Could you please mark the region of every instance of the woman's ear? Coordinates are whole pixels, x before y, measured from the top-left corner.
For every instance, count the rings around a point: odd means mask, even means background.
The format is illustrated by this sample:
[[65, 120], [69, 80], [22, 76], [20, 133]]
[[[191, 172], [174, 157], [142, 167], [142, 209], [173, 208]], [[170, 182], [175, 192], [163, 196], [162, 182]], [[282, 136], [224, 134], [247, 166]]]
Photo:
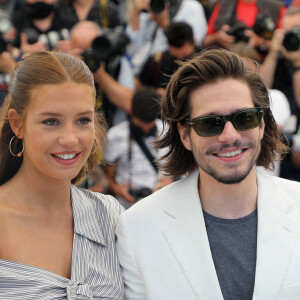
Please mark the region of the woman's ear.
[[19, 139], [22, 139], [23, 137], [23, 117], [14, 109], [9, 109], [8, 114], [9, 123], [12, 130]]

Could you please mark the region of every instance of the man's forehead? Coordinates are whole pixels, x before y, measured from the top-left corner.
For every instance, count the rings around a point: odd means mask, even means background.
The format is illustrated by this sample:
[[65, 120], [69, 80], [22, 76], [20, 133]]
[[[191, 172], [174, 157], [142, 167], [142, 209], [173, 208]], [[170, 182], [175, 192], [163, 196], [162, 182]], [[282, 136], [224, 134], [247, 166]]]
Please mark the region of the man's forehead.
[[288, 30], [292, 29], [292, 27], [296, 26], [300, 27], [300, 12], [299, 14], [289, 15], [291, 16], [286, 16], [283, 18], [282, 25], [283, 29]]
[[192, 112], [193, 117], [200, 115], [211, 114], [229, 114], [236, 111], [247, 108], [254, 107], [252, 97], [249, 86], [245, 83], [241, 81], [234, 79], [226, 79], [211, 83], [207, 84], [200, 87], [191, 92], [190, 97], [190, 101]]

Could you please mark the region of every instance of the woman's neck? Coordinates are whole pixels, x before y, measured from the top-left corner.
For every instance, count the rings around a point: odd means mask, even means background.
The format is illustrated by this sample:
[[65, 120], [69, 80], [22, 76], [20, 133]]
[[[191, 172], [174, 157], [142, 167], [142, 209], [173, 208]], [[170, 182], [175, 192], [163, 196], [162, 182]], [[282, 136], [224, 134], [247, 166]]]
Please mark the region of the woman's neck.
[[50, 211], [54, 211], [58, 209], [63, 210], [64, 208], [69, 209], [71, 201], [70, 194], [70, 187], [71, 183], [70, 180], [55, 180], [33, 172], [28, 173], [26, 169], [21, 167], [15, 176], [5, 184], [5, 188], [9, 191], [11, 203], [17, 206], [30, 207], [43, 210], [46, 209]]

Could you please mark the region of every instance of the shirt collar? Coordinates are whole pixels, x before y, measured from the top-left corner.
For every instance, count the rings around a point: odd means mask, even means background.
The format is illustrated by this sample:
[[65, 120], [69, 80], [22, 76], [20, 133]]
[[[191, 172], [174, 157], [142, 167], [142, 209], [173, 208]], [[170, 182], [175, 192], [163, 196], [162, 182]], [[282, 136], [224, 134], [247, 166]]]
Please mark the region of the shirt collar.
[[71, 198], [73, 211], [74, 225], [74, 232], [102, 245], [106, 246], [107, 242], [104, 235], [103, 230], [105, 227], [102, 219], [97, 215], [97, 211], [95, 205], [99, 199], [96, 198], [93, 194], [86, 190], [80, 189], [71, 184]]

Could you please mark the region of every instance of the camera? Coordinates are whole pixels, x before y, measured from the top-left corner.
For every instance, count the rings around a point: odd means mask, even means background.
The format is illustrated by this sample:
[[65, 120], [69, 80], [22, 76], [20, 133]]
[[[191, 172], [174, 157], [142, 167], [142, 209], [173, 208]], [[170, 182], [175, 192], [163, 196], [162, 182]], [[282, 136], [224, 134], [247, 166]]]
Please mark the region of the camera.
[[242, 41], [247, 42], [249, 41], [249, 37], [246, 36], [244, 32], [248, 28], [244, 22], [235, 22], [237, 23], [233, 24], [227, 32], [227, 34], [235, 37], [235, 41], [237, 42]]
[[259, 13], [256, 18], [256, 19], [255, 23], [253, 27], [253, 31], [259, 36], [267, 40], [271, 40], [273, 35], [273, 33], [276, 27], [276, 25], [270, 15], [266, 14]]
[[150, 4], [149, 4], [151, 11], [155, 14], [160, 14], [165, 8], [165, 0], [150, 0]]
[[294, 26], [290, 31], [286, 32], [283, 41], [283, 45], [287, 51], [297, 51], [300, 47], [300, 27]]
[[70, 34], [68, 29], [62, 29], [58, 31], [51, 31], [47, 33], [43, 34], [39, 34], [35, 29], [27, 27], [22, 31], [27, 34], [28, 42], [29, 44], [33, 44], [39, 41], [40, 41], [44, 44], [46, 48], [50, 50], [54, 49], [58, 41], [62, 40], [66, 40], [69, 39]]
[[99, 68], [102, 61], [106, 62], [106, 63], [110, 61], [117, 56], [121, 56], [125, 54], [127, 45], [130, 41], [129, 37], [126, 34], [121, 26], [118, 26], [113, 29], [106, 29], [103, 34], [95, 38], [92, 43], [92, 46], [82, 53], [82, 58], [83, 56], [84, 61], [92, 72], [96, 72]]
[[[255, 23], [252, 29], [254, 33], [263, 38], [267, 40], [271, 40], [276, 26], [272, 18], [267, 14], [265, 14], [259, 13], [256, 18]], [[247, 42], [249, 41], [249, 37], [248, 37], [244, 34], [244, 30], [251, 29], [247, 27], [245, 23], [241, 22], [236, 22], [236, 23], [232, 25], [230, 29], [227, 32], [228, 35], [232, 35], [236, 38], [236, 42], [242, 41]]]
[[152, 189], [148, 188], [144, 187], [146, 188], [134, 189], [129, 189], [128, 192], [134, 197], [136, 201], [138, 201], [152, 194]]

